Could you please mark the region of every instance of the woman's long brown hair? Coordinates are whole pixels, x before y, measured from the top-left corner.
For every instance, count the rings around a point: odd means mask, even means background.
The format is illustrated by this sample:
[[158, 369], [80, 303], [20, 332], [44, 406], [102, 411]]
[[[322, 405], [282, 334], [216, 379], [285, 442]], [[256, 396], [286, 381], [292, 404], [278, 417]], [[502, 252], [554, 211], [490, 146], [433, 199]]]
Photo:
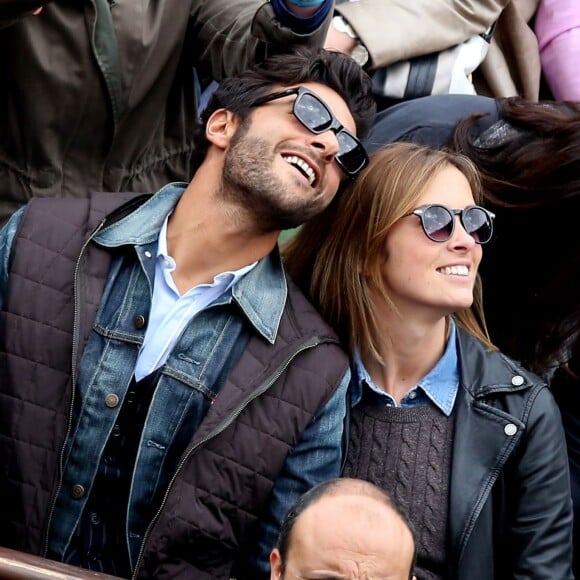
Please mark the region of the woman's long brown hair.
[[[474, 165], [464, 156], [407, 143], [396, 143], [373, 154], [369, 165], [358, 178], [340, 193], [326, 211], [308, 222], [283, 249], [287, 269], [323, 316], [337, 331], [350, 350], [362, 347], [380, 364], [378, 329], [369, 297], [370, 290], [387, 303], [392, 303], [382, 275], [385, 258], [385, 242], [393, 225], [416, 207], [418, 200], [434, 176], [450, 164], [460, 170], [469, 182], [476, 202], [481, 199], [481, 188], [478, 173]], [[480, 286], [478, 280], [474, 307], [455, 313], [457, 322], [491, 348], [494, 348], [489, 339], [480, 307]]]

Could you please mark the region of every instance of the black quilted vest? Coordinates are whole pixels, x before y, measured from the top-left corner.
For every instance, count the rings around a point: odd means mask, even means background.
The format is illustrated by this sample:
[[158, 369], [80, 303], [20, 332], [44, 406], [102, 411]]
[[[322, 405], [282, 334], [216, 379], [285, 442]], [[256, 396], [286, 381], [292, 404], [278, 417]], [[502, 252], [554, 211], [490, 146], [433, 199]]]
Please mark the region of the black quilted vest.
[[[289, 279], [289, 295], [275, 345], [254, 336], [195, 434], [145, 540], [136, 575], [141, 578], [165, 578], [226, 579], [237, 570], [238, 578], [248, 577], [246, 571], [236, 568], [238, 557], [252, 533], [285, 460], [307, 426], [334, 393], [349, 363], [335, 336]], [[94, 320], [111, 261], [107, 250], [89, 242], [78, 259], [90, 233], [107, 216], [108, 222], [120, 218], [144, 200], [131, 194], [95, 194], [89, 199], [40, 199], [30, 202], [13, 246], [8, 293], [0, 318], [0, 494], [4, 506], [0, 513], [0, 545], [37, 554], [44, 554], [51, 508], [61, 477], [60, 457], [70, 427], [73, 368], [77, 365]]]

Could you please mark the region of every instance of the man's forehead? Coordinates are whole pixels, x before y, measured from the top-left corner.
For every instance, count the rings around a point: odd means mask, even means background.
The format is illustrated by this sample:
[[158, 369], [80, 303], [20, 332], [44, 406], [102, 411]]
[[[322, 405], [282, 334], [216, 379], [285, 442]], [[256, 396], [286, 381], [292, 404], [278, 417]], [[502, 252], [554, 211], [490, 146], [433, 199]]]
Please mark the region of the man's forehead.
[[[294, 573], [288, 575], [291, 579], [298, 578], [350, 579], [355, 578], [365, 579], [369, 578], [386, 580], [390, 578], [407, 578], [411, 565], [413, 553], [413, 544], [409, 531], [406, 536], [399, 526], [399, 519], [390, 507], [379, 503], [371, 498], [363, 498], [355, 504], [349, 504], [349, 497], [322, 498], [304, 510], [296, 520], [287, 556], [287, 571]], [[378, 514], [377, 521], [370, 522], [364, 518], [357, 518], [354, 513], [362, 504], [379, 512], [383, 507], [382, 516]]]

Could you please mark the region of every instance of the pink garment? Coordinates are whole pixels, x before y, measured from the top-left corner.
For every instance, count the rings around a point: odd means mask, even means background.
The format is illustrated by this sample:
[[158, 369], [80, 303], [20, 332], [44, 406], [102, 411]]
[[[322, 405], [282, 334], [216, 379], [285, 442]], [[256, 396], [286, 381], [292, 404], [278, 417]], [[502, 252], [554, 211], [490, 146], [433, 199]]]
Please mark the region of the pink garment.
[[535, 32], [538, 39], [542, 67], [546, 80], [555, 99], [564, 100], [580, 101], [580, 0], [541, 0], [535, 19]]

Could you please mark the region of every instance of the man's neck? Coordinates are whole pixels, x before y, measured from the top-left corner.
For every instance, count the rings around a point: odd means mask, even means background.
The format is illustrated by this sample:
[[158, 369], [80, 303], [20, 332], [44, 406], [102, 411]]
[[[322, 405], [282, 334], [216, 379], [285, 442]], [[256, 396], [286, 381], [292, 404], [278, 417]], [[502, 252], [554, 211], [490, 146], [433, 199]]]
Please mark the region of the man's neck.
[[212, 282], [217, 274], [227, 271], [235, 271], [262, 258], [270, 253], [276, 244], [279, 232], [256, 233], [249, 225], [249, 221], [243, 210], [227, 205], [205, 188], [198, 190], [195, 177], [182, 196], [169, 220], [167, 231], [167, 244], [168, 252], [177, 264], [172, 276], [180, 294], [199, 284]]

